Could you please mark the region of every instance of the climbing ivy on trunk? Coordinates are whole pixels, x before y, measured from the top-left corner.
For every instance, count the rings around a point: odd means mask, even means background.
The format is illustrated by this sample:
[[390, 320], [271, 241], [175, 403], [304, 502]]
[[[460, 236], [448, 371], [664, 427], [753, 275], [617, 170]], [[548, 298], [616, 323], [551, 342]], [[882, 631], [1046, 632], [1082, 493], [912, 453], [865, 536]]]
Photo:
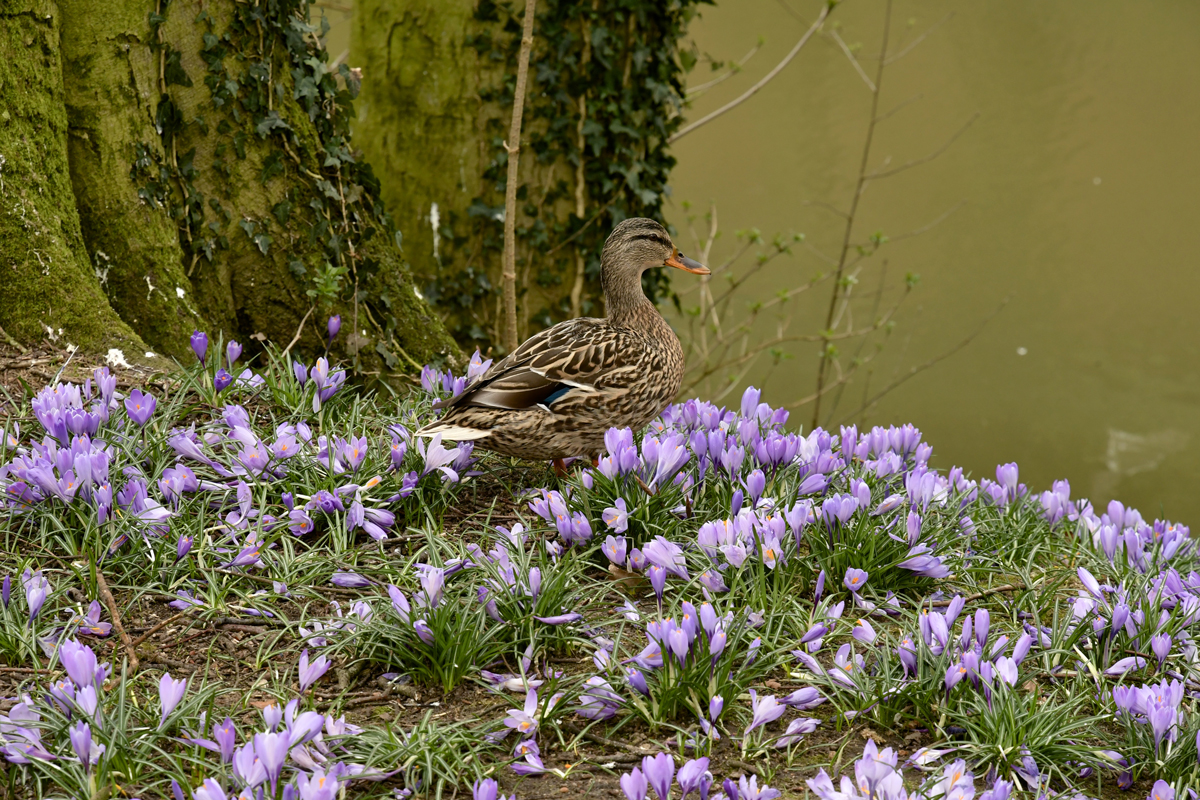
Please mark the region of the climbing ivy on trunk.
[[[630, 215], [662, 219], [670, 172], [675, 162], [667, 147], [668, 136], [682, 124], [685, 73], [696, 63], [695, 55], [681, 46], [688, 24], [705, 0], [539, 0], [526, 103], [517, 221], [520, 338], [571, 316], [604, 314], [598, 263], [603, 242], [613, 225]], [[370, 108], [357, 124], [369, 155], [384, 170], [386, 193], [409, 211], [400, 217], [413, 267], [427, 297], [438, 305], [452, 333], [467, 347], [499, 345], [503, 323], [499, 299], [507, 154], [503, 146], [513, 97], [523, 4], [490, 0], [456, 0], [436, 9], [426, 0], [365, 0], [358, 4], [353, 54], [364, 65]], [[404, 174], [392, 182], [392, 166], [402, 164], [418, 133], [449, 117], [479, 143], [477, 152], [461, 147], [458, 159], [436, 174]], [[429, 61], [429, 54], [456, 54], [454, 81], [459, 95], [469, 91], [473, 103], [429, 102], [449, 81], [427, 86], [406, 71], [407, 59]], [[647, 294], [661, 300], [669, 295], [666, 275], [647, 273]], [[397, 131], [393, 121], [402, 106], [414, 132]], [[446, 68], [434, 63], [429, 80], [445, 77]]]

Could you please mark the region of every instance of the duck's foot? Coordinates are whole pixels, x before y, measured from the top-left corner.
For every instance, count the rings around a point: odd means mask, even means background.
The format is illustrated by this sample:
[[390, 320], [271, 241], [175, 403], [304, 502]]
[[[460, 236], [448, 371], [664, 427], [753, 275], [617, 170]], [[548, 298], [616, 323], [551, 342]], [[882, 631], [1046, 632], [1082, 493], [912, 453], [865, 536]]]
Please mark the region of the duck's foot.
[[557, 477], [561, 479], [565, 479], [568, 476], [569, 472], [566, 465], [565, 460], [560, 458], [552, 460], [552, 467]]

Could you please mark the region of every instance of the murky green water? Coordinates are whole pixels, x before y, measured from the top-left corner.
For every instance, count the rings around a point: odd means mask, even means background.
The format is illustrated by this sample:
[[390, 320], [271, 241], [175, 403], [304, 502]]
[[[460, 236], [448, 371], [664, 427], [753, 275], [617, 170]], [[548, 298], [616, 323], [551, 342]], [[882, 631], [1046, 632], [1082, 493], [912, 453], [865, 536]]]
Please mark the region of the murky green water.
[[[879, 229], [893, 237], [921, 227], [961, 201], [967, 204], [935, 229], [885, 248], [892, 273], [917, 272], [923, 277], [872, 380], [885, 384], [895, 371], [930, 359], [970, 333], [1010, 293], [1013, 299], [969, 347], [908, 382], [881, 402], [870, 423], [914, 422], [927, 434], [939, 466], [962, 465], [980, 476], [1007, 460], [1019, 461], [1023, 481], [1040, 490], [1059, 477], [1100, 506], [1115, 496], [1153, 515], [1200, 523], [1200, 328], [1195, 307], [1200, 290], [1200, 152], [1200, 59], [1196, 59], [1200, 4], [1175, 0], [1145, 4], [1107, 0], [1060, 2], [923, 0], [895, 4], [894, 30], [907, 41], [952, 11], [954, 16], [883, 75], [881, 111], [919, 94], [923, 97], [879, 126], [871, 165], [900, 164], [934, 151], [977, 110], [981, 117], [940, 159], [868, 188], [856, 241]], [[779, 77], [745, 105], [677, 142], [672, 220], [682, 228], [685, 215], [677, 201], [716, 202], [726, 237], [713, 252], [728, 252], [735, 228], [804, 232], [819, 249], [835, 253], [842, 233], [837, 218], [810, 201], [846, 206], [861, 153], [870, 93], [834, 42], [814, 41]], [[775, 0], [743, 0], [708, 9], [692, 31], [701, 48], [719, 58], [740, 58], [762, 34], [768, 41], [745, 71], [699, 98], [689, 116], [697, 118], [740, 94], [789, 50], [805, 28]], [[849, 0], [833, 14], [847, 43], [863, 43], [862, 54], [878, 52], [884, 1]], [[767, 399], [778, 404], [813, 391], [816, 346], [801, 345], [794, 360], [767, 380]], [[815, 256], [804, 255], [772, 267], [754, 287], [763, 294], [820, 268]], [[816, 332], [824, 313], [809, 305], [799, 326]], [[814, 19], [819, 3], [790, 0], [804, 20]]]
[[[1101, 505], [1116, 496], [1146, 513], [1200, 523], [1200, 327], [1194, 305], [1200, 293], [1200, 58], [1200, 3], [1174, 0], [1146, 4], [1111, 0], [925, 0], [895, 3], [892, 28], [901, 48], [952, 12], [951, 18], [883, 74], [881, 111], [922, 96], [878, 126], [871, 166], [902, 164], [936, 150], [977, 111], [979, 119], [939, 158], [867, 189], [855, 241], [877, 230], [896, 238], [925, 225], [965, 200], [963, 207], [928, 233], [889, 244], [881, 253], [894, 276], [919, 272], [922, 282], [898, 316], [898, 326], [871, 379], [874, 387], [948, 349], [976, 329], [1007, 295], [1013, 299], [970, 346], [889, 394], [869, 416], [869, 424], [914, 421], [934, 444], [936, 465], [962, 464], [976, 475], [989, 475], [996, 464], [1016, 459], [1024, 481], [1040, 490], [1057, 478], [1070, 478], [1074, 492]], [[731, 249], [736, 228], [805, 233], [816, 249], [836, 253], [842, 230], [836, 217], [813, 202], [846, 207], [858, 166], [871, 97], [833, 41], [813, 41], [782, 74], [743, 106], [678, 141], [671, 221], [684, 228], [683, 199], [702, 207], [715, 201], [724, 235], [713, 250], [716, 261]], [[763, 36], [767, 42], [741, 73], [700, 97], [688, 115], [693, 120], [742, 93], [790, 50], [820, 6], [811, 0], [789, 0], [794, 17], [776, 0], [728, 0], [706, 10], [691, 31], [700, 48], [718, 58], [740, 58]], [[747, 379], [766, 386], [767, 399], [778, 405], [812, 393], [817, 347], [803, 343], [783, 368], [753, 370]], [[831, 17], [850, 46], [861, 43], [864, 69], [872, 74], [883, 21], [884, 0], [847, 0]], [[802, 250], [796, 259], [775, 263], [748, 285], [761, 298], [822, 268], [816, 257]], [[347, 55], [352, 2], [322, 2], [332, 24], [332, 53]], [[795, 329], [810, 333], [822, 327], [825, 307], [803, 304]], [[848, 388], [837, 414], [853, 410], [861, 399], [861, 383]], [[703, 65], [693, 74], [696, 83], [712, 76]]]

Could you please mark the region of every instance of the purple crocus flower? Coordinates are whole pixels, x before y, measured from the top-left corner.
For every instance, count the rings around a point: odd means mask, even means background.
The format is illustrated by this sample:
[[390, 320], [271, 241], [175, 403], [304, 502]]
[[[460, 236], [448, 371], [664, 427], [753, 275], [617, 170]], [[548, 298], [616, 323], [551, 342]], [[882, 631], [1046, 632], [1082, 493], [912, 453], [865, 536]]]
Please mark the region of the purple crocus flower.
[[661, 567], [670, 573], [684, 580], [688, 580], [689, 576], [685, 564], [683, 552], [681, 548], [660, 535], [643, 547], [643, 553], [650, 562]]
[[534, 619], [545, 624], [554, 626], [572, 623], [582, 619], [582, 615], [578, 613], [567, 613], [559, 615], [543, 617], [535, 616]]
[[658, 601], [661, 604], [665, 589], [667, 573], [666, 569], [656, 564], [646, 565], [645, 574], [649, 579]]
[[178, 680], [172, 679], [169, 673], [164, 673], [159, 682], [159, 695], [161, 710], [160, 729], [164, 726], [167, 718], [182, 699], [187, 690], [187, 679]]
[[603, 519], [610, 529], [617, 533], [623, 533], [627, 531], [628, 527], [629, 514], [625, 500], [618, 496], [615, 501], [615, 507], [609, 507], [604, 510], [602, 514]]
[[1147, 661], [1143, 658], [1135, 656], [1130, 656], [1114, 662], [1111, 666], [1104, 670], [1104, 674], [1111, 677], [1118, 677], [1128, 672], [1138, 670], [1144, 668]]
[[180, 534], [177, 544], [177, 562], [189, 553], [193, 545], [193, 537]]
[[314, 530], [314, 522], [311, 517], [307, 514], [304, 508], [297, 507], [292, 509], [289, 514], [289, 529], [294, 535], [299, 536], [305, 534]]
[[623, 774], [620, 779], [620, 785], [623, 792], [628, 800], [646, 800], [649, 788], [649, 784], [645, 775], [640, 768], [634, 767], [630, 773]]
[[824, 592], [826, 577], [826, 572], [822, 569], [819, 573], [814, 592], [814, 598], [815, 602], [819, 602]]
[[301, 654], [299, 662], [299, 689], [302, 694], [327, 672], [331, 665], [329, 661], [325, 655], [320, 655], [310, 663], [308, 657], [308, 650], [304, 649]]
[[435, 641], [435, 636], [432, 630], [424, 619], [418, 619], [413, 623], [413, 627], [419, 638], [427, 645], [433, 645]]
[[876, 638], [876, 633], [874, 629], [866, 619], [858, 619], [854, 626], [852, 634], [853, 638], [865, 644], [872, 644]]
[[365, 588], [371, 586], [372, 582], [366, 577], [356, 573], [347, 571], [335, 571], [332, 576], [331, 581], [334, 585], [344, 588]]
[[531, 688], [527, 691], [523, 709], [514, 709], [507, 712], [506, 717], [503, 721], [504, 726], [526, 737], [532, 737], [538, 729], [537, 709], [538, 705], [538, 697], [536, 689]]
[[1148, 800], [1175, 800], [1175, 792], [1172, 786], [1162, 779], [1156, 781], [1151, 790]]
[[5, 575], [2, 584], [0, 584], [0, 602], [6, 610], [10, 604], [12, 580], [11, 575]]
[[825, 702], [825, 699], [815, 687], [804, 687], [793, 692], [789, 695], [783, 698], [781, 702], [785, 705], [800, 710], [807, 710], [815, 707]]
[[233, 376], [223, 368], [216, 373], [214, 380], [214, 387], [217, 392], [222, 392], [233, 382]]
[[92, 771], [91, 767], [98, 763], [106, 748], [103, 744], [93, 744], [90, 726], [87, 722], [81, 721], [69, 729], [69, 738], [73, 749], [80, 761], [88, 772]]
[[675, 767], [673, 758], [667, 753], [661, 752], [652, 757], [648, 756], [644, 757], [642, 763], [642, 770], [648, 783], [660, 800], [669, 800], [670, 787], [675, 775]]
[[93, 650], [74, 639], [68, 639], [59, 648], [59, 654], [60, 662], [66, 670], [74, 685], [81, 688], [89, 686], [94, 682], [98, 667], [97, 659]]
[[209, 341], [206, 333], [194, 330], [190, 338], [190, 345], [198, 360], [203, 364], [205, 361]]
[[843, 583], [851, 592], [857, 594], [865, 585], [869, 577], [869, 573], [860, 569], [852, 568], [848, 568], [845, 574]]
[[821, 722], [819, 719], [811, 718], [798, 718], [790, 722], [784, 734], [775, 743], [775, 748], [785, 748], [796, 742], [801, 740], [803, 736], [813, 732]]
[[1164, 633], [1153, 636], [1150, 641], [1151, 650], [1158, 660], [1159, 668], [1161, 669], [1170, 652], [1172, 646], [1173, 640], [1169, 634]]
[[308, 377], [306, 367], [298, 361], [293, 361], [292, 367], [294, 376], [302, 388], [305, 384]]
[[266, 772], [267, 777], [271, 783], [271, 793], [275, 794], [276, 787], [291, 744], [289, 731], [285, 731], [275, 733], [266, 732], [255, 734], [253, 741], [254, 752]]
[[341, 324], [341, 319], [340, 315], [334, 315], [329, 318], [327, 324], [327, 331], [329, 340], [332, 341], [337, 335], [340, 330]]
[[499, 790], [497, 782], [491, 778], [480, 779], [475, 781], [472, 787], [472, 800], [497, 800]]
[[694, 791], [700, 791], [709, 765], [709, 757], [690, 760], [680, 768], [676, 777], [682, 792], [681, 800], [685, 800], [688, 795]]
[[624, 567], [627, 555], [627, 543], [623, 536], [614, 537], [609, 535], [602, 546], [602, 550], [611, 563]]
[[787, 706], [779, 703], [774, 696], [770, 695], [759, 698], [756, 691], [751, 688], [750, 692], [752, 708], [752, 721], [745, 731], [747, 735], [754, 729], [779, 719], [787, 710]]
[[230, 340], [227, 345], [226, 350], [227, 361], [231, 369], [242, 353], [243, 348], [239, 343], [234, 340]]
[[212, 730], [213, 739], [221, 755], [222, 763], [231, 763], [236, 746], [236, 725], [228, 715], [222, 723], [214, 723]]
[[29, 614], [30, 624], [38, 616], [47, 598], [50, 588], [48, 580], [44, 578], [41, 571], [32, 572], [27, 568], [22, 577]]
[[145, 394], [135, 387], [123, 403], [130, 419], [143, 428], [156, 409], [156, 398], [149, 394]]
[[101, 621], [102, 607], [99, 601], [92, 600], [87, 611], [79, 621], [80, 625], [78, 632], [82, 635], [101, 637], [107, 637], [111, 632], [112, 624]]

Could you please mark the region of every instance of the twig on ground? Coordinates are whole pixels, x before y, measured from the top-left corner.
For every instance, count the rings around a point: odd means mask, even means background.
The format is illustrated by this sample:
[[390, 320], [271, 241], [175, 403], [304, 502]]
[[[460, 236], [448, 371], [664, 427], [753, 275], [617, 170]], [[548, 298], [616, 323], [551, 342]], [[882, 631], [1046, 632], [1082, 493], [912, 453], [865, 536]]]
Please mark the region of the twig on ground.
[[136, 673], [140, 664], [135, 648], [130, 637], [124, 628], [115, 599], [110, 590], [101, 570], [97, 564], [96, 573], [97, 589], [108, 608], [112, 618], [113, 625], [117, 631], [130, 660], [130, 673]]
[[157, 623], [140, 635], [137, 639], [133, 640], [132, 645], [135, 649], [147, 640], [151, 636], [168, 625], [178, 620], [187, 615], [188, 611], [182, 611]]
[[[1021, 591], [1026, 589], [1025, 585], [1013, 584], [1005, 584], [1000, 586], [990, 588], [986, 590], [967, 596], [964, 600], [966, 602], [971, 602], [994, 594], [1011, 591]], [[940, 600], [929, 603], [930, 607], [944, 607], [949, 606], [952, 600]]]

